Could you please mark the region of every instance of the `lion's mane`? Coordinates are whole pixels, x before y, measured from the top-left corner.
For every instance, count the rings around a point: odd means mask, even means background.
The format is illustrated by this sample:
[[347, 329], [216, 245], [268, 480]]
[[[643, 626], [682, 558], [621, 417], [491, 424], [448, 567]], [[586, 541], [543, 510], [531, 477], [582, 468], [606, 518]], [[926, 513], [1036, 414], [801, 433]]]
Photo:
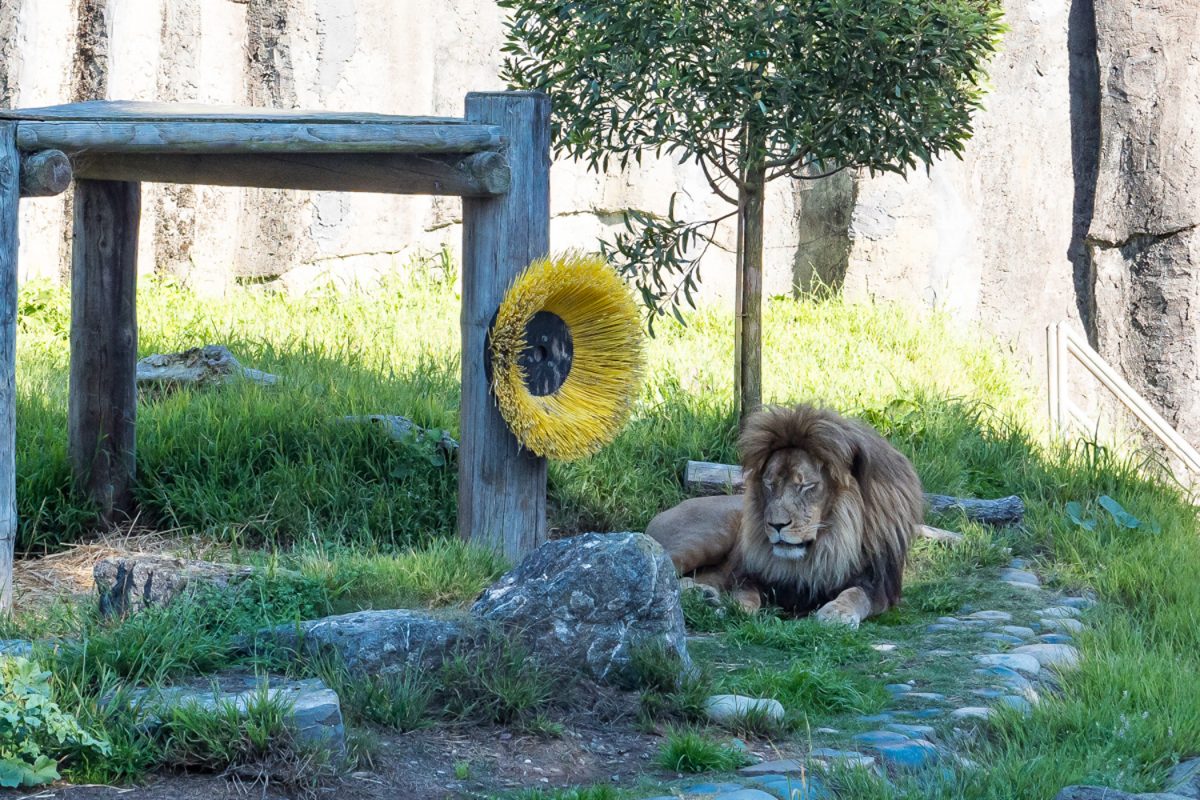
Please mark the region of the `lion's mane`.
[[[797, 613], [806, 613], [835, 598], [843, 590], [855, 585], [867, 592], [876, 614], [894, 605], [900, 598], [903, 570], [910, 539], [923, 519], [922, 486], [910, 462], [871, 428], [827, 410], [801, 404], [795, 407], [768, 407], [753, 414], [746, 423], [739, 442], [745, 476], [745, 493], [741, 526], [736, 547], [740, 572], [758, 584], [770, 601]], [[773, 452], [789, 447], [805, 451], [821, 463], [829, 491], [823, 519], [828, 526], [801, 561], [776, 558], [764, 533], [762, 473]]]

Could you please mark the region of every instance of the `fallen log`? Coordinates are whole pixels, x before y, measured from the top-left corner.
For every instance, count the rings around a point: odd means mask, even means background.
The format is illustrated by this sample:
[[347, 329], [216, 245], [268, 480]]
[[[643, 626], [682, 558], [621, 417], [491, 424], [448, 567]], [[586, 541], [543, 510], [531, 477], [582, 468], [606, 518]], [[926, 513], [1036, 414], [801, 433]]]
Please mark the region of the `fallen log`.
[[[956, 511], [961, 511], [967, 519], [984, 524], [1003, 526], [1021, 524], [1026, 510], [1023, 501], [1015, 495], [996, 499], [961, 498], [934, 494], [925, 494], [929, 512], [938, 514]], [[741, 466], [688, 460], [685, 472], [685, 486], [691, 491], [702, 494], [739, 493], [745, 488]]]

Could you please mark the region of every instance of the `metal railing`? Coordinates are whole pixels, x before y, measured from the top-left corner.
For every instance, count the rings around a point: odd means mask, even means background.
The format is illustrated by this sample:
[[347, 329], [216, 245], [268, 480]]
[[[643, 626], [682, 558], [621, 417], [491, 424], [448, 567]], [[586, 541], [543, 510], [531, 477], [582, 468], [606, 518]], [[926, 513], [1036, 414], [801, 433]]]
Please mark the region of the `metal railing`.
[[1193, 475], [1200, 476], [1200, 452], [1192, 446], [1094, 350], [1084, 339], [1069, 328], [1067, 323], [1061, 322], [1047, 326], [1047, 361], [1049, 413], [1052, 426], [1063, 433], [1074, 423], [1088, 433], [1094, 433], [1098, 428], [1080, 408], [1070, 400], [1068, 365], [1072, 359], [1081, 365], [1157, 438]]

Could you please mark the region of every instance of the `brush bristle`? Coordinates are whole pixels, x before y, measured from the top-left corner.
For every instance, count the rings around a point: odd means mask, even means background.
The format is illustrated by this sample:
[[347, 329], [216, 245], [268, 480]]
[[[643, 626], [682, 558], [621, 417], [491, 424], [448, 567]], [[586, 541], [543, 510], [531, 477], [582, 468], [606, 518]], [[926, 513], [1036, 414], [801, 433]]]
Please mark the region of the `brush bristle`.
[[[639, 387], [643, 365], [642, 333], [637, 308], [626, 285], [601, 256], [570, 253], [535, 261], [513, 283], [500, 306], [491, 336], [493, 388], [502, 415], [522, 445], [540, 456], [569, 461], [591, 455], [614, 439], [626, 422]], [[517, 359], [528, 345], [525, 328], [537, 311], [552, 311], [566, 323], [573, 340], [574, 352], [571, 369], [564, 383], [550, 395], [534, 396], [526, 386], [526, 376]]]

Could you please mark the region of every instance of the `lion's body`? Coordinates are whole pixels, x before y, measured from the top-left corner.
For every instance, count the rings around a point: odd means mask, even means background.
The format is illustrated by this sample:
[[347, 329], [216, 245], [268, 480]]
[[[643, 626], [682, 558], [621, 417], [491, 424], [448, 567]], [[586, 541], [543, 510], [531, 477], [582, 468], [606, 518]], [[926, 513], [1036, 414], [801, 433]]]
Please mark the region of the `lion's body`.
[[922, 492], [919, 480], [907, 459], [870, 428], [826, 410], [801, 406], [765, 409], [748, 418], [740, 443], [746, 486], [746, 495], [693, 498], [654, 517], [645, 532], [664, 546], [681, 575], [693, 576], [697, 582], [732, 592], [749, 608], [767, 601], [797, 615], [816, 611], [820, 618], [852, 624], [891, 608], [899, 599], [908, 543], [922, 521]]

